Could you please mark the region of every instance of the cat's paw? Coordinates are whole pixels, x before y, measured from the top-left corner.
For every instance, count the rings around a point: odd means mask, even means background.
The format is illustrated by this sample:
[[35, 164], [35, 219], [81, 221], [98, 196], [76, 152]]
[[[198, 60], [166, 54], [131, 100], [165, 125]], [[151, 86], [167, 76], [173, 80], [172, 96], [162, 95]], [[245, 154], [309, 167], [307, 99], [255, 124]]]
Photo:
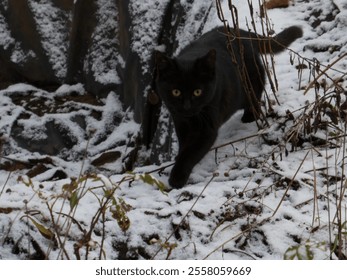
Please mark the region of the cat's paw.
[[250, 123], [254, 121], [255, 121], [256, 118], [255, 117], [253, 113], [248, 111], [247, 112], [245, 111], [241, 119], [242, 122], [245, 123]]
[[183, 187], [187, 182], [190, 174], [190, 172], [179, 170], [181, 169], [177, 168], [174, 167], [171, 172], [169, 179], [169, 183], [172, 188], [179, 189]]

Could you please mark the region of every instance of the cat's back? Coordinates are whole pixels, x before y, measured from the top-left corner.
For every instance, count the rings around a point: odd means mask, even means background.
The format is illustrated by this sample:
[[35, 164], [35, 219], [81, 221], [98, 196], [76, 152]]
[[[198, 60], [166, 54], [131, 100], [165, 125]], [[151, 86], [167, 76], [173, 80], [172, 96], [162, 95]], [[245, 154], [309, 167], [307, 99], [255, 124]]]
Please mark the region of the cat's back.
[[199, 38], [187, 46], [181, 51], [177, 57], [183, 59], [195, 59], [202, 56], [206, 54], [209, 50], [214, 49], [216, 50], [218, 54], [223, 56], [228, 54], [227, 45], [227, 38], [224, 27], [218, 27], [211, 30], [204, 34]]

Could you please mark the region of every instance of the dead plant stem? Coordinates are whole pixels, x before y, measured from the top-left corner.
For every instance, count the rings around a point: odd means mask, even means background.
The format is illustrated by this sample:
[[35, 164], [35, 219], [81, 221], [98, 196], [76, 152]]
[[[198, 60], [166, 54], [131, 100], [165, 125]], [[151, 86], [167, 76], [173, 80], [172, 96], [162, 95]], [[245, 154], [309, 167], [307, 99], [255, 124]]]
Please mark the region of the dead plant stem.
[[306, 95], [308, 91], [312, 88], [321, 76], [325, 75], [328, 70], [337, 63], [341, 60], [347, 56], [347, 53], [344, 54], [334, 61], [327, 66], [326, 66], [324, 70], [318, 74], [318, 76], [313, 79], [313, 80], [307, 87], [303, 94]]
[[275, 216], [277, 212], [284, 200], [293, 183], [294, 182], [297, 175], [302, 166], [306, 159], [310, 151], [308, 151], [305, 155], [304, 159], [301, 162], [294, 175], [291, 179], [291, 180], [288, 185], [280, 201], [271, 217], [273, 217]]

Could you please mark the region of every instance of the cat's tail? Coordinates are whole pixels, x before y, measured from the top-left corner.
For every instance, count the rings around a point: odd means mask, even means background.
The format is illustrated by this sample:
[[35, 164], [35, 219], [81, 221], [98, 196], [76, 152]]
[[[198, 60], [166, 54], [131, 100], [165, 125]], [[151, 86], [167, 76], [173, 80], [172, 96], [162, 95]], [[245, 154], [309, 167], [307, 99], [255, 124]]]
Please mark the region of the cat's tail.
[[303, 32], [301, 27], [296, 26], [292, 26], [285, 29], [274, 37], [262, 37], [259, 44], [259, 49], [261, 53], [278, 53], [284, 50], [293, 42], [297, 39], [303, 36]]

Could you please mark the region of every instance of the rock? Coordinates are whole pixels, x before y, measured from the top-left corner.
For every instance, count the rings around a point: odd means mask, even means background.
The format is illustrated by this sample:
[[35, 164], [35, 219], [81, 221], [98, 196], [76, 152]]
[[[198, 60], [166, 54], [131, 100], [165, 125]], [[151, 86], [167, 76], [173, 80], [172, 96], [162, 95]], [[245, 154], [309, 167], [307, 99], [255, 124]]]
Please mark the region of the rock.
[[261, 17], [265, 17], [265, 14], [266, 10], [274, 9], [279, 8], [285, 8], [289, 6], [290, 1], [288, 0], [267, 0], [269, 1], [265, 1], [264, 4], [261, 5], [260, 10], [260, 15]]
[[267, 0], [269, 1], [265, 1], [264, 5], [266, 9], [283, 8], [285, 8], [289, 6], [289, 2], [291, 2], [288, 0]]
[[57, 155], [65, 149], [69, 150], [77, 143], [77, 139], [73, 136], [72, 132], [67, 129], [63, 124], [56, 121], [50, 121], [45, 123], [43, 127], [31, 127], [33, 131], [28, 131], [25, 127], [18, 122], [14, 123], [11, 133], [11, 137], [15, 140], [20, 147], [25, 149], [31, 152], [35, 152], [39, 153], [43, 155]]
[[[36, 153], [65, 157], [77, 158], [83, 151], [77, 151], [76, 144], [85, 141], [89, 136], [90, 121], [105, 121], [105, 129], [96, 133], [93, 145], [100, 145], [107, 140], [117, 127], [124, 122], [120, 117], [124, 117], [129, 107], [133, 111], [132, 119], [141, 125], [141, 133], [135, 132], [133, 144], [157, 147], [150, 158], [158, 162], [160, 153], [165, 158], [171, 157], [170, 137], [173, 133], [173, 127], [168, 118], [164, 123], [159, 122], [159, 115], [161, 111], [161, 102], [158, 96], [152, 95], [149, 103], [146, 95], [153, 83], [153, 52], [156, 47], [164, 45], [169, 55], [199, 36], [210, 13], [213, 5], [209, 3], [194, 5], [194, 1], [182, 2], [178, 0], [147, 0], [141, 3], [136, 0], [127, 1], [109, 0], [55, 0], [49, 1], [23, 0], [13, 0], [0, 2], [0, 87], [4, 88], [11, 84], [24, 82], [44, 90], [37, 98], [33, 99], [26, 93], [10, 96], [16, 106], [23, 106], [24, 110], [13, 123], [9, 135], [20, 148]], [[88, 114], [72, 114], [77, 107], [71, 103], [64, 107], [65, 102], [57, 97], [56, 89], [65, 84], [82, 84], [85, 90], [94, 100], [107, 99], [111, 93], [116, 95], [122, 103], [121, 112], [113, 112], [113, 118], [104, 119], [102, 110], [95, 110], [88, 106]], [[48, 121], [39, 121], [61, 112], [65, 113], [65, 119], [52, 118]], [[95, 156], [113, 148], [111, 144], [90, 154]], [[163, 130], [168, 130], [164, 145], [159, 142]], [[132, 147], [131, 162], [137, 158], [135, 152], [141, 149]], [[72, 102], [81, 102], [74, 99], [72, 93], [67, 97]], [[12, 146], [7, 144], [7, 152], [11, 153]], [[132, 168], [133, 163], [128, 162], [125, 168]], [[73, 129], [68, 128], [71, 123], [77, 124]], [[86, 94], [77, 94], [78, 98]], [[37, 122], [28, 124], [33, 119]], [[121, 142], [128, 143], [124, 138]]]
[[105, 164], [114, 162], [118, 160], [121, 156], [121, 152], [117, 151], [111, 151], [103, 153], [91, 162], [92, 165], [99, 167]]

